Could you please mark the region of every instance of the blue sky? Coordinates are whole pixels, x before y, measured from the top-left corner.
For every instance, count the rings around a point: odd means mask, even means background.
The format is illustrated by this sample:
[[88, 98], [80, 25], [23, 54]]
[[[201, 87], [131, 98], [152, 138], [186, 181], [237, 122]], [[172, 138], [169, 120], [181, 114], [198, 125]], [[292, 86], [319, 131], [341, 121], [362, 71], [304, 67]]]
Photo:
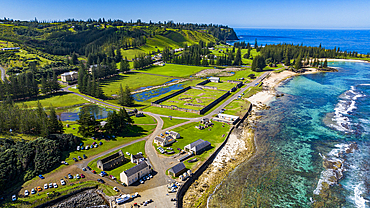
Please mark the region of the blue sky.
[[173, 0], [133, 0], [129, 1], [125, 0], [42, 0], [13, 0], [9, 1], [1, 0], [0, 15], [11, 19], [30, 20], [34, 19], [35, 17], [39, 20], [62, 20], [70, 18], [81, 19], [85, 20], [89, 18], [96, 19], [104, 17], [106, 19], [119, 19], [127, 21], [140, 19], [148, 23], [150, 19], [154, 22], [172, 20], [176, 22], [209, 23], [228, 25], [232, 27], [273, 28], [301, 28], [305, 29], [318, 28], [370, 28], [370, 13], [368, 10], [370, 7], [370, 0], [277, 0], [240, 0], [228, 1], [214, 0], [210, 1], [194, 0], [181, 1]]

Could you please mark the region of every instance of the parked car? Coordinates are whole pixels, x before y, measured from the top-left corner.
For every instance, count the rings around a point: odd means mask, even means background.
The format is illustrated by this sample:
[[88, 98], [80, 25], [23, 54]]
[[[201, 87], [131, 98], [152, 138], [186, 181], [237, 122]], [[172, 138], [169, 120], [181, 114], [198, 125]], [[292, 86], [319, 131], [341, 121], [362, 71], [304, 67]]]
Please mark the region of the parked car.
[[77, 157], [79, 158], [77, 159], [82, 160], [82, 157], [80, 156]]
[[98, 146], [98, 144], [95, 144], [94, 147], [97, 148]]
[[89, 170], [91, 170], [91, 168], [89, 166], [85, 167]]
[[44, 179], [44, 178], [40, 173], [39, 177], [40, 179]]
[[84, 153], [83, 155], [83, 158], [86, 159], [87, 159], [87, 157]]
[[176, 198], [171, 198], [171, 201], [176, 201]]
[[42, 191], [42, 189], [39, 185], [36, 189], [38, 192]]
[[55, 183], [53, 183], [53, 187], [56, 188], [58, 188], [58, 185]]
[[109, 176], [109, 177], [114, 180], [117, 178], [112, 175]]
[[13, 195], [12, 197], [12, 201], [16, 201], [17, 200], [16, 195]]
[[94, 145], [91, 145], [90, 148], [94, 148]]
[[71, 158], [76, 162], [77, 162], [79, 161], [75, 158]]
[[25, 190], [24, 195], [24, 196], [28, 196], [29, 195], [29, 191], [27, 190]]
[[68, 174], [68, 178], [71, 179], [74, 177], [70, 174]]
[[79, 179], [81, 178], [79, 174], [76, 174], [76, 178]]
[[79, 151], [80, 150], [80, 146], [77, 146], [77, 151]]
[[85, 146], [87, 147], [84, 149], [88, 150], [89, 148], [89, 146]]
[[150, 180], [150, 177], [149, 176], [145, 176], [146, 180]]
[[86, 171], [86, 168], [82, 168], [83, 171]]
[[31, 189], [31, 194], [35, 194], [36, 193], [35, 189]]
[[85, 178], [85, 175], [83, 174], [81, 174], [81, 178]]
[[60, 181], [62, 186], [66, 185], [66, 183], [62, 178]]
[[81, 150], [84, 150], [84, 146], [81, 146]]
[[114, 187], [113, 190], [117, 192], [119, 192], [118, 188], [116, 187]]
[[97, 179], [97, 181], [101, 183], [105, 183], [105, 181], [101, 179]]
[[126, 183], [122, 183], [122, 185], [126, 187], [128, 185]]
[[104, 143], [100, 142], [99, 145], [102, 145]]
[[44, 189], [48, 189], [48, 184], [44, 184]]
[[95, 174], [96, 174], [96, 171], [94, 170], [90, 171]]
[[147, 175], [151, 178], [154, 177], [150, 174]]
[[143, 184], [145, 182], [141, 179], [140, 178], [140, 183]]
[[53, 183], [49, 183], [49, 188], [53, 188]]

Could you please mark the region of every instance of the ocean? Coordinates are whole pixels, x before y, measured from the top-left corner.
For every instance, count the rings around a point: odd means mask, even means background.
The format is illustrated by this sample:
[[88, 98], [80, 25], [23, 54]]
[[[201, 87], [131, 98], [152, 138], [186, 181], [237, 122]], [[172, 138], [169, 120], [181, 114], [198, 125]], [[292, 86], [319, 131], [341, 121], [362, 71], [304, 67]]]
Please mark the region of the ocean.
[[[256, 38], [259, 45], [286, 43], [295, 45], [300, 44], [307, 46], [319, 46], [320, 44], [324, 47], [329, 49], [333, 49], [335, 47], [339, 47], [341, 51], [355, 51], [364, 54], [370, 53], [370, 30], [340, 30], [296, 29], [253, 29], [233, 28], [241, 42], [242, 41], [250, 42], [253, 46]], [[231, 44], [236, 41], [229, 41]]]
[[[257, 151], [251, 159], [242, 163], [229, 174], [209, 201], [208, 207], [365, 207], [370, 207], [370, 63], [346, 62], [329, 62], [329, 66], [337, 68], [339, 72], [327, 72], [297, 76], [284, 81], [276, 90], [285, 96], [272, 100], [269, 104], [271, 109], [258, 112], [261, 117], [256, 126], [255, 141], [257, 145]], [[370, 50], [361, 46], [348, 46], [344, 44], [339, 46], [364, 53]], [[322, 41], [323, 47], [335, 47], [332, 40]], [[264, 41], [271, 43], [278, 40], [268, 38]], [[313, 45], [320, 43], [312, 40]], [[311, 36], [306, 34], [299, 37], [306, 37]], [[298, 37], [297, 42], [304, 41]], [[354, 33], [349, 31], [343, 32]]]

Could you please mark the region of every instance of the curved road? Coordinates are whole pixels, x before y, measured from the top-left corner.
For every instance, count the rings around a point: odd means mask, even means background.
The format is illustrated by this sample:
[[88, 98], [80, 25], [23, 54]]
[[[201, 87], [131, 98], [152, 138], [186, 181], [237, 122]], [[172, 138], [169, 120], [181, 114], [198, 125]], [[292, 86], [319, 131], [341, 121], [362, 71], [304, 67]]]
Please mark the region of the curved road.
[[[132, 193], [150, 189], [158, 193], [160, 198], [164, 198], [159, 203], [166, 207], [173, 206], [172, 202], [168, 198], [165, 186], [170, 182], [175, 181], [164, 173], [165, 171], [179, 162], [173, 157], [167, 157], [159, 156], [153, 145], [154, 138], [162, 132], [167, 131], [186, 124], [199, 121], [203, 118], [212, 118], [213, 115], [218, 113], [222, 109], [234, 100], [240, 95], [246, 91], [249, 87], [254, 86], [267, 76], [271, 72], [265, 72], [265, 73], [252, 82], [245, 85], [241, 90], [230, 97], [222, 104], [207, 115], [201, 117], [195, 118], [173, 117], [173, 118], [189, 120], [162, 130], [163, 124], [161, 117], [169, 117], [166, 115], [161, 115], [148, 112], [142, 112], [155, 118], [157, 122], [156, 128], [151, 135], [126, 143], [86, 159], [73, 164], [73, 165], [80, 169], [87, 166], [89, 162], [99, 157], [102, 157], [124, 147], [125, 147], [140, 141], [146, 140], [145, 149], [146, 154], [154, 170], [154, 176], [155, 180], [150, 180], [139, 186], [131, 186], [125, 187], [118, 183], [110, 179], [106, 180], [109, 185], [115, 186], [127, 193]], [[70, 92], [86, 99], [93, 103], [101, 104], [114, 109], [119, 109], [122, 107], [105, 102], [99, 99], [89, 97], [69, 90], [70, 87], [65, 87], [64, 91]], [[85, 172], [92, 178], [97, 179], [101, 177], [89, 171]], [[154, 194], [152, 191], [150, 195]], [[156, 191], [160, 189], [162, 191]]]

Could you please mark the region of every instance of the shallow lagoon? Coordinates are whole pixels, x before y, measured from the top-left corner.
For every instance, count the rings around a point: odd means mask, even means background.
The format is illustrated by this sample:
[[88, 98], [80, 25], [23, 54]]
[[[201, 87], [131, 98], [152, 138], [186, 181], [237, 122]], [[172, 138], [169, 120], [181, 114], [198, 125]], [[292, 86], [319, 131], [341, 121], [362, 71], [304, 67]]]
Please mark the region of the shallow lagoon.
[[85, 105], [87, 106], [78, 107], [69, 109], [59, 114], [58, 115], [61, 121], [71, 121], [71, 122], [75, 121], [79, 119], [79, 117], [78, 115], [82, 108], [86, 108], [91, 112], [93, 113], [96, 119], [103, 119], [108, 117], [108, 113], [114, 110], [107, 109], [97, 105]]

